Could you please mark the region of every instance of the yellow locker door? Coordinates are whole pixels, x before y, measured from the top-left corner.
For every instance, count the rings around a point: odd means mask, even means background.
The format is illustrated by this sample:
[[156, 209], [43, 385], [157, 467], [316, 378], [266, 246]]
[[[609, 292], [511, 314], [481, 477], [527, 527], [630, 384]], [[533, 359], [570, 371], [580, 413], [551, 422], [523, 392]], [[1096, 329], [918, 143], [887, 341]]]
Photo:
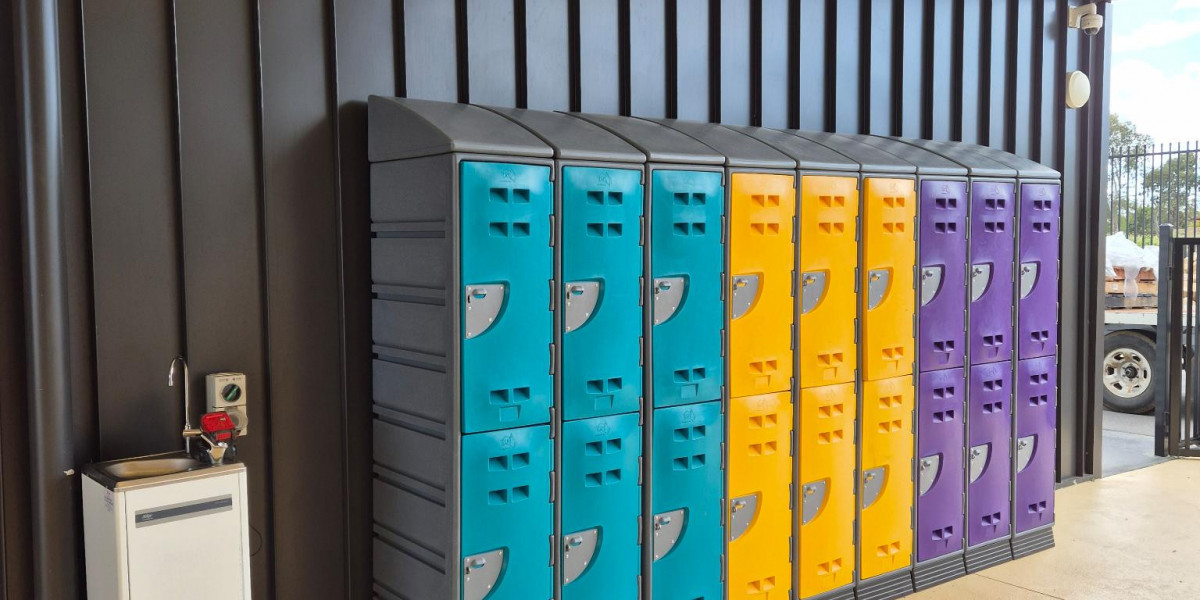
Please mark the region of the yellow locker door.
[[800, 520], [799, 535], [799, 598], [807, 598], [853, 583], [856, 558], [852, 524], [855, 518], [854, 480], [856, 467], [855, 430], [856, 400], [854, 382], [806, 389], [800, 391], [799, 479], [800, 502], [794, 518]]
[[798, 351], [798, 387], [804, 388], [853, 382], [857, 361], [855, 341], [856, 302], [855, 297], [858, 246], [856, 223], [859, 207], [858, 179], [854, 177], [804, 176], [801, 181], [798, 276], [800, 280], [799, 299], [800, 307]]
[[915, 189], [913, 180], [869, 178], [864, 182], [864, 233], [861, 299], [864, 310], [863, 337], [863, 364], [865, 381], [911, 374], [915, 350], [913, 324], [915, 301], [913, 273], [915, 261]]
[[861, 517], [861, 578], [866, 579], [911, 565], [913, 537], [912, 526], [913, 482], [912, 478], [914, 389], [911, 375], [863, 383], [861, 483], [860, 487]]
[[729, 503], [727, 521], [729, 529], [728, 572], [728, 595], [729, 599], [784, 600], [789, 597], [791, 580], [790, 547], [789, 540], [791, 533], [790, 489], [792, 466], [790, 451], [792, 412], [789, 392], [732, 398], [729, 419]]
[[794, 176], [735, 172], [731, 178], [731, 225], [730, 248], [731, 280], [730, 313], [730, 390], [733, 397], [779, 392], [791, 389], [790, 382], [792, 375], [791, 329], [793, 309], [792, 275], [794, 263], [793, 225], [795, 210]]

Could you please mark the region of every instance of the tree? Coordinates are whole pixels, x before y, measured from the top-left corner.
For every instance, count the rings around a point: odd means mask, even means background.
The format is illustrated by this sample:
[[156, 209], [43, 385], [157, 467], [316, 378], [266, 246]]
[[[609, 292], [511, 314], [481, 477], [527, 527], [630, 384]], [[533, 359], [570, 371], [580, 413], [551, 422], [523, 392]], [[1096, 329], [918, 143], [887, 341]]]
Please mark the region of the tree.
[[1154, 140], [1150, 135], [1138, 132], [1135, 124], [1121, 119], [1117, 114], [1109, 114], [1109, 121], [1109, 200], [1110, 204], [1108, 215], [1110, 232], [1123, 231], [1132, 239], [1139, 239], [1151, 229], [1157, 232], [1157, 222], [1153, 215], [1155, 210], [1138, 201], [1130, 201], [1141, 195], [1136, 185], [1146, 164], [1145, 153]]
[[1200, 170], [1196, 153], [1181, 153], [1173, 156], [1146, 174], [1141, 186], [1155, 211], [1158, 222], [1173, 224], [1182, 229], [1181, 235], [1190, 235], [1189, 231], [1194, 227], [1197, 216], [1197, 193], [1200, 189]]

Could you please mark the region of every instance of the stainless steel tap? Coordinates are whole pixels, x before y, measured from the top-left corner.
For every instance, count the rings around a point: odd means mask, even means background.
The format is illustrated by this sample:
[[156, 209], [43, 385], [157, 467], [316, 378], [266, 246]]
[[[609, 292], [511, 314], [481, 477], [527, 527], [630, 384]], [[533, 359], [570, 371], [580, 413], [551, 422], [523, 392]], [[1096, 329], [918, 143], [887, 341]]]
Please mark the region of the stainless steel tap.
[[185, 451], [190, 457], [191, 453], [191, 439], [203, 433], [197, 429], [194, 429], [190, 422], [190, 378], [186, 359], [181, 355], [174, 358], [171, 363], [168, 375], [168, 387], [175, 387], [175, 382], [176, 368], [177, 364], [182, 364], [183, 371], [182, 375], [183, 379], [184, 423], [184, 428], [182, 434], [185, 444]]

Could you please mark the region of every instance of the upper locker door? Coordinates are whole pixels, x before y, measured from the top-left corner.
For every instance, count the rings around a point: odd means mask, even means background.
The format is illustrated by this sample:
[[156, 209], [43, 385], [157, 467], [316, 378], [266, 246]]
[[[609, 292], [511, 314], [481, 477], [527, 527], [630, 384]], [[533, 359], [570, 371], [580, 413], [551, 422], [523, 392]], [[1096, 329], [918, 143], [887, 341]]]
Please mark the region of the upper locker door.
[[1018, 274], [1019, 297], [1018, 324], [1018, 358], [1032, 358], [1054, 354], [1057, 348], [1059, 257], [1058, 245], [1060, 192], [1058, 184], [1026, 184], [1021, 185], [1020, 230], [1020, 262]]
[[792, 318], [794, 250], [793, 229], [795, 210], [794, 176], [752, 173], [735, 173], [731, 176], [730, 297], [730, 374], [731, 396], [736, 397], [790, 390], [792, 374]]
[[971, 253], [970, 288], [970, 358], [972, 365], [1008, 360], [1011, 354], [1014, 239], [1013, 231], [1015, 206], [1013, 183], [985, 182], [972, 182], [970, 249]]
[[911, 565], [913, 540], [912, 519], [913, 497], [913, 380], [910, 375], [888, 379], [864, 382], [862, 402], [862, 436], [860, 484], [860, 540], [861, 578], [866, 579]]
[[800, 316], [798, 341], [799, 387], [804, 388], [853, 382], [857, 361], [855, 338], [856, 305], [855, 296], [858, 255], [857, 222], [859, 206], [858, 181], [857, 177], [803, 176], [801, 180], [801, 195], [799, 223], [799, 260], [798, 264]]
[[585, 167], [564, 167], [562, 203], [562, 325], [563, 329], [562, 372], [563, 416], [567, 420], [637, 411], [642, 393], [641, 357], [642, 309], [641, 277], [643, 272], [641, 219], [643, 202], [642, 170]]
[[865, 178], [864, 187], [864, 232], [861, 298], [864, 316], [863, 331], [863, 364], [865, 381], [911, 374], [914, 360], [914, 308], [913, 272], [915, 263], [915, 182], [908, 179]]
[[662, 407], [720, 399], [724, 378], [722, 331], [724, 327], [724, 308], [721, 285], [724, 262], [722, 231], [724, 208], [724, 192], [721, 173], [656, 169], [652, 175], [652, 250], [654, 407]]
[[926, 180], [921, 183], [920, 228], [920, 266], [918, 276], [918, 289], [920, 308], [918, 351], [919, 368], [922, 372], [964, 366], [966, 334], [965, 329], [967, 291], [965, 286], [967, 249], [967, 183], [959, 181], [944, 181]]
[[462, 333], [462, 430], [467, 433], [549, 422], [549, 411], [553, 397], [550, 349], [553, 338], [550, 286], [553, 274], [550, 219], [553, 209], [553, 194], [549, 167], [489, 162], [462, 162], [460, 175], [461, 205], [461, 265], [462, 287], [460, 302]]

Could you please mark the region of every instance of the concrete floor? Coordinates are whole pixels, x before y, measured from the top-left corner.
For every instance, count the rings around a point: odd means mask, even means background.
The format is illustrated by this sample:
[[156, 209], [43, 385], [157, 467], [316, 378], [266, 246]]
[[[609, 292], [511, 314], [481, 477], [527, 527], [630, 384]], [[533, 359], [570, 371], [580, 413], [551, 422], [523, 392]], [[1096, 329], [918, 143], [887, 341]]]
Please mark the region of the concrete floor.
[[1056, 548], [974, 574], [909, 597], [918, 600], [1016, 600], [1055, 598], [1067, 600], [1156, 600], [1195, 596], [1200, 589], [1200, 562], [1196, 550], [1200, 536], [1200, 460], [1177, 459], [1059, 490], [1056, 496]]
[[1153, 452], [1154, 415], [1131, 415], [1106, 410], [1103, 415], [1102, 449], [1102, 476], [1106, 477], [1163, 462], [1166, 458], [1156, 457]]

